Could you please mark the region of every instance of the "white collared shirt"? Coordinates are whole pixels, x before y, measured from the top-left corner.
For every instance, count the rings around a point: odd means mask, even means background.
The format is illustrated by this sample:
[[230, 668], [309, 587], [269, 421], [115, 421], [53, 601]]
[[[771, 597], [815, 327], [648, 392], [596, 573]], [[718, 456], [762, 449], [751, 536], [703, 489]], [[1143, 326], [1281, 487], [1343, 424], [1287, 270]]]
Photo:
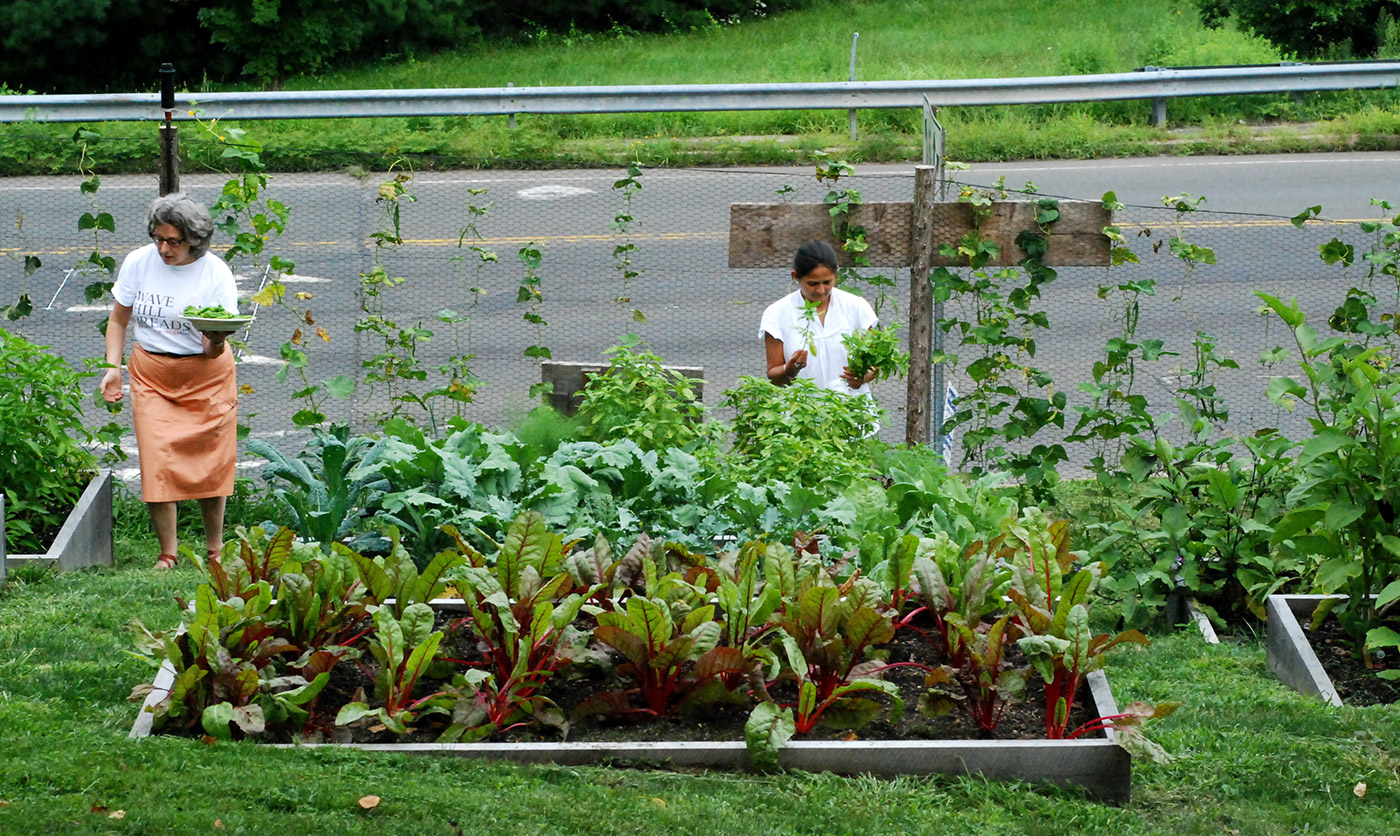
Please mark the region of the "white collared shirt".
[[[850, 388], [841, 377], [848, 360], [847, 351], [842, 341], [845, 336], [858, 330], [867, 330], [877, 324], [878, 319], [869, 303], [860, 296], [837, 288], [832, 288], [824, 323], [819, 316], [809, 322], [803, 318], [804, 300], [799, 289], [768, 306], [761, 319], [759, 336], [772, 335], [783, 344], [784, 360], [789, 360], [797, 350], [808, 349], [807, 365], [796, 376], [813, 380], [819, 387], [844, 393], [871, 395], [871, 386], [867, 383], [856, 389]], [[807, 333], [809, 329], [812, 343], [808, 345]]]

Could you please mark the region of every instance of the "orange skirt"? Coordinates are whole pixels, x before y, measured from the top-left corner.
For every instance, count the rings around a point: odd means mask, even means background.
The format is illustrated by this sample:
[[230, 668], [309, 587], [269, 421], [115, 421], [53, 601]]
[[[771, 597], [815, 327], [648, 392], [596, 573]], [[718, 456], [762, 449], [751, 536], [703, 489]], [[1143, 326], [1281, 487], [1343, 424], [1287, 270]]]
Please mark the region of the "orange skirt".
[[128, 363], [134, 425], [138, 447], [143, 502], [164, 502], [232, 495], [234, 491], [237, 438], [237, 388], [233, 353], [230, 348], [214, 359], [199, 355], [176, 357], [152, 354], [137, 345]]

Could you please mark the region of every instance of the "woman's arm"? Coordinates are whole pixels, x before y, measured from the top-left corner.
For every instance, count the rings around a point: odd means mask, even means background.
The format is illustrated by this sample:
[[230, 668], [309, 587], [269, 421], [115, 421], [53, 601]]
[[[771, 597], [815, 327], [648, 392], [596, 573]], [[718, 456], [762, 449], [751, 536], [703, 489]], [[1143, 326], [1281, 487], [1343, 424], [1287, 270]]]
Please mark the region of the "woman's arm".
[[105, 372], [100, 383], [100, 390], [105, 400], [114, 403], [122, 399], [122, 380], [121, 369], [127, 332], [132, 312], [132, 307], [116, 303], [109, 317], [105, 337], [105, 360], [110, 367]]
[[795, 352], [791, 358], [784, 359], [784, 343], [771, 334], [764, 333], [768, 380], [777, 385], [786, 385], [792, 382], [806, 364], [808, 353], [806, 349], [801, 349]]

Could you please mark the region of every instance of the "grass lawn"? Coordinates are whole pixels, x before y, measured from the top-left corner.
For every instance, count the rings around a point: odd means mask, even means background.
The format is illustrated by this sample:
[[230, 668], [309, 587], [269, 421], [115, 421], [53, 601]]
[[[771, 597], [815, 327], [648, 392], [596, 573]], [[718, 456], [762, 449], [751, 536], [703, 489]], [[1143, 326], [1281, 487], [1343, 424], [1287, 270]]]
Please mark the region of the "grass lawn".
[[[1389, 834], [1400, 824], [1400, 706], [1334, 709], [1285, 689], [1266, 671], [1262, 634], [1207, 647], [1193, 632], [1156, 634], [1152, 647], [1115, 652], [1107, 670], [1118, 700], [1180, 700], [1184, 707], [1156, 726], [1152, 736], [1177, 757], [1170, 765], [1135, 764], [1133, 802], [1108, 808], [1074, 791], [961, 779], [876, 779], [797, 774], [763, 776], [682, 773], [615, 768], [528, 767], [320, 750], [302, 752], [180, 739], [127, 740], [137, 706], [125, 697], [154, 671], [129, 652], [133, 619], [160, 630], [177, 622], [176, 595], [191, 596], [198, 576], [191, 567], [163, 573], [147, 568], [155, 544], [129, 502], [120, 504], [117, 566], [60, 576], [13, 575], [0, 593], [0, 834], [351, 833], [440, 834], [744, 833], [765, 834], [919, 833], [950, 834]], [[382, 798], [371, 812], [357, 806], [366, 794]]]
[[[1231, 29], [1205, 30], [1190, 0], [993, 0], [975, 5], [944, 0], [868, 0], [816, 3], [811, 8], [702, 30], [659, 35], [538, 32], [517, 42], [483, 41], [443, 54], [378, 58], [358, 68], [285, 80], [286, 90], [770, 82], [830, 82], [848, 79], [852, 33], [858, 32], [857, 80], [982, 78], [1128, 72], [1140, 67], [1276, 63], [1281, 56], [1270, 44]], [[915, 160], [920, 156], [921, 114], [915, 110], [861, 112], [857, 139], [851, 140], [845, 111], [520, 116], [513, 131], [504, 117], [433, 117], [265, 122], [252, 125], [254, 135], [268, 146], [263, 158], [279, 170], [385, 166], [403, 156], [420, 168], [482, 166], [487, 160], [605, 162], [638, 159], [649, 165], [804, 163], [819, 149], [859, 162]], [[1168, 105], [1172, 128], [1190, 128], [1187, 134], [1151, 127], [1148, 101], [943, 110], [950, 158], [974, 161], [988, 160], [1393, 147], [1400, 132], [1400, 93], [1393, 91], [1175, 99]], [[73, 172], [79, 152], [70, 138], [75, 125], [0, 125], [0, 174]], [[156, 132], [151, 125], [122, 123], [97, 126], [107, 140], [92, 145], [99, 171], [150, 170]], [[217, 164], [222, 149], [201, 140], [199, 126], [186, 126], [181, 145], [188, 171]], [[1307, 129], [1258, 134], [1256, 126], [1307, 123]], [[186, 80], [198, 92], [230, 89]]]

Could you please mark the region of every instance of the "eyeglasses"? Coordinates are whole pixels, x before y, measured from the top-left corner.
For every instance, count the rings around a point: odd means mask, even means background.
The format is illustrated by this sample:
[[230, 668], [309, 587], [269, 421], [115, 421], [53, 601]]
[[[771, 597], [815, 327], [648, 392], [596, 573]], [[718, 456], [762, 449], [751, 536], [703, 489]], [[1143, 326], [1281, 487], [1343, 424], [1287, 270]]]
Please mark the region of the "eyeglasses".
[[185, 239], [181, 238], [164, 238], [152, 235], [151, 239], [157, 246], [161, 245], [165, 245], [173, 249], [185, 243]]

